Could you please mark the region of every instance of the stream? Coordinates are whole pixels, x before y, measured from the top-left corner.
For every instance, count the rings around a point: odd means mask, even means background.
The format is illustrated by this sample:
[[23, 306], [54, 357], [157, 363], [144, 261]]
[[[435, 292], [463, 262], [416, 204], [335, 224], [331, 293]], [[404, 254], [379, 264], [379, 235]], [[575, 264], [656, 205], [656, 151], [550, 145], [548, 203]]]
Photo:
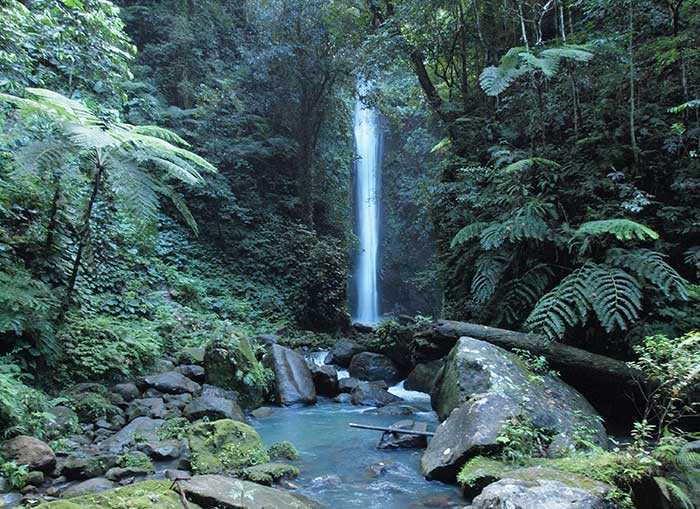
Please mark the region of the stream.
[[[295, 464], [300, 468], [300, 475], [293, 483], [299, 493], [329, 507], [373, 509], [396, 509], [442, 507], [462, 507], [466, 504], [457, 487], [435, 482], [426, 481], [420, 472], [421, 449], [378, 450], [376, 446], [382, 432], [349, 428], [350, 422], [381, 426], [388, 426], [402, 419], [409, 419], [428, 422], [431, 431], [439, 424], [436, 414], [430, 408], [430, 395], [403, 389], [403, 382], [391, 388], [391, 392], [405, 399], [407, 403], [426, 410], [410, 416], [389, 416], [373, 414], [373, 408], [337, 403], [322, 397], [315, 406], [274, 408], [273, 415], [252, 422], [267, 447], [278, 441], [288, 440], [296, 446], [299, 452], [299, 460]], [[318, 363], [325, 353], [312, 356], [309, 361]], [[347, 372], [341, 372], [341, 376], [347, 376]]]

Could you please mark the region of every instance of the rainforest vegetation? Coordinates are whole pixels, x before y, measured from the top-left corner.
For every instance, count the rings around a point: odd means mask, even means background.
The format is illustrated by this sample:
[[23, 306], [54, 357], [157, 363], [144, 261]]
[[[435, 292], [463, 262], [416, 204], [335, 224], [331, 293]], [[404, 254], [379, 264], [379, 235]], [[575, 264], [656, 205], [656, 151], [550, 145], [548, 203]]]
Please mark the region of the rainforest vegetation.
[[[315, 403], [317, 395], [373, 407], [398, 405], [378, 380], [429, 393], [442, 430], [474, 429], [473, 394], [490, 394], [493, 376], [467, 395], [465, 370], [484, 361], [509, 364], [499, 372], [517, 386], [517, 412], [493, 417], [486, 403], [479, 414], [495, 426], [491, 442], [456, 453], [450, 437], [434, 435], [421, 462], [415, 494], [430, 485], [422, 476], [464, 488], [437, 487], [440, 506], [486, 508], [491, 487], [513, 479], [545, 479], [581, 491], [610, 507], [700, 509], [700, 331], [700, 0], [0, 0], [0, 443], [0, 497], [0, 504], [45, 503], [54, 508], [172, 506], [189, 497], [193, 507], [234, 507], [200, 487], [202, 474], [225, 474], [216, 485], [241, 479], [268, 485], [304, 473], [304, 444], [267, 443], [264, 404]], [[357, 255], [361, 250], [355, 127], [358, 107], [376, 111], [380, 142], [378, 281], [382, 323], [353, 325], [358, 298]], [[171, 492], [157, 461], [177, 460], [171, 467], [197, 475]], [[290, 488], [254, 496], [277, 497], [276, 507], [308, 507]], [[296, 366], [294, 355], [331, 350], [325, 366]], [[558, 502], [544, 488], [518, 495], [545, 508]], [[289, 398], [288, 387], [308, 378], [314, 396]], [[49, 502], [131, 483], [135, 485], [75, 502]], [[541, 395], [556, 402], [553, 415], [527, 406]], [[403, 499], [388, 498], [375, 507], [409, 507]], [[188, 442], [177, 454], [163, 452], [168, 442]], [[97, 479], [110, 483], [99, 489], [73, 489]], [[455, 457], [432, 460], [431, 449], [440, 447]], [[352, 508], [330, 498], [322, 491], [318, 501]], [[337, 376], [348, 366], [355, 386]], [[434, 507], [429, 496], [412, 507]], [[147, 418], [152, 428], [130, 429]], [[479, 359], [462, 357], [470, 347]], [[31, 462], [20, 452], [34, 450]]]

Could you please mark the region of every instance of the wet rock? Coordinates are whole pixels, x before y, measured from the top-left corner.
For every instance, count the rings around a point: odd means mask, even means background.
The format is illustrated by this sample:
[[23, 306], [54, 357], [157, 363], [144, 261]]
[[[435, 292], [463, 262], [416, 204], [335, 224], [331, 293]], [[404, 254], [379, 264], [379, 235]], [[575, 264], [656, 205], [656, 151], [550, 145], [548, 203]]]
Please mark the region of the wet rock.
[[377, 478], [385, 474], [392, 468], [394, 464], [390, 461], [386, 462], [385, 461], [382, 461], [372, 464], [367, 467], [367, 471], [371, 477]]
[[247, 372], [259, 368], [258, 362], [252, 353], [252, 348], [244, 335], [234, 333], [231, 342], [235, 341], [239, 342], [239, 347], [235, 348], [231, 347], [228, 341], [212, 341], [207, 345], [204, 361], [207, 383], [223, 389], [235, 391], [238, 395], [238, 403], [247, 408], [254, 408], [262, 404], [265, 398], [262, 387], [248, 385], [235, 374], [239, 372]]
[[195, 472], [202, 473], [218, 473], [238, 468], [243, 468], [257, 464], [269, 462], [269, 457], [258, 434], [253, 428], [242, 422], [228, 419], [215, 421], [195, 423], [190, 429], [188, 434], [189, 444], [192, 454], [192, 467]]
[[37, 487], [41, 485], [44, 481], [45, 477], [43, 472], [39, 471], [30, 471], [26, 479], [26, 484]]
[[338, 388], [340, 393], [351, 393], [357, 386], [360, 382], [358, 379], [351, 377], [343, 378], [338, 380]]
[[158, 359], [155, 363], [154, 370], [158, 373], [167, 372], [173, 370], [175, 366], [174, 362], [172, 360], [164, 358], [165, 359]]
[[178, 357], [178, 362], [181, 364], [193, 364], [202, 365], [204, 361], [205, 353], [205, 348], [189, 347], [184, 347], [181, 351]]
[[266, 360], [267, 364], [274, 370], [276, 378], [276, 392], [279, 403], [283, 405], [301, 404], [308, 405], [316, 403], [316, 392], [311, 372], [302, 355], [288, 348], [276, 344], [271, 346], [271, 353]]
[[362, 352], [353, 357], [349, 367], [350, 375], [360, 380], [369, 381], [377, 381], [382, 380], [390, 384], [398, 382], [402, 379], [400, 372], [392, 360], [385, 355], [368, 352]]
[[407, 390], [418, 391], [426, 393], [431, 393], [434, 387], [436, 378], [445, 361], [444, 359], [439, 359], [437, 360], [422, 364], [417, 364], [405, 380], [404, 387]]
[[335, 344], [327, 356], [324, 362], [327, 364], [334, 364], [346, 368], [349, 366], [353, 356], [362, 352], [366, 349], [363, 346], [349, 339], [340, 339]]
[[24, 435], [20, 435], [4, 443], [0, 451], [5, 460], [10, 461], [14, 461], [19, 465], [28, 465], [31, 470], [36, 470], [44, 472], [48, 472], [52, 471], [56, 464], [56, 457], [54, 452], [47, 444], [36, 438]]
[[535, 480], [503, 479], [487, 486], [473, 501], [472, 509], [510, 509], [516, 507], [520, 509], [559, 509], [563, 508], [572, 509], [604, 509], [609, 507], [608, 503], [601, 497], [583, 489], [569, 486], [562, 482], [554, 480]]
[[213, 396], [232, 400], [237, 401], [239, 396], [238, 392], [231, 390], [227, 390], [213, 385], [205, 384], [202, 387], [202, 396]]
[[67, 498], [76, 497], [90, 493], [97, 493], [112, 489], [114, 487], [114, 483], [105, 478], [99, 477], [77, 483], [66, 488], [61, 494], [63, 498]]
[[116, 465], [118, 458], [116, 454], [98, 454], [92, 453], [88, 455], [84, 454], [74, 454], [60, 460], [57, 470], [69, 480], [82, 480], [90, 478], [102, 476], [110, 468]]
[[497, 438], [507, 420], [521, 416], [530, 419], [535, 427], [553, 438], [546, 452], [552, 457], [567, 452], [575, 447], [578, 430], [587, 429], [592, 430], [585, 438], [594, 444], [603, 447], [607, 446], [607, 437], [598, 415], [582, 395], [556, 378], [549, 376], [538, 377], [527, 371], [522, 362], [507, 351], [485, 342], [463, 337], [452, 350], [432, 393], [433, 405], [441, 419], [447, 418], [438, 428], [421, 461], [422, 472], [429, 478], [453, 481], [460, 467], [472, 456], [498, 449]]
[[45, 423], [46, 430], [53, 436], [59, 436], [69, 434], [74, 432], [78, 429], [79, 423], [77, 414], [69, 407], [59, 405], [51, 408], [47, 411], [52, 417]]
[[390, 393], [384, 388], [384, 384], [382, 384], [371, 382], [360, 382], [352, 393], [352, 401], [353, 405], [372, 406], [381, 407], [392, 403], [402, 401], [402, 399]]
[[277, 343], [281, 338], [281, 336], [274, 334], [264, 334], [260, 335], [256, 338], [258, 343], [264, 345], [271, 345]]
[[121, 454], [135, 448], [155, 459], [174, 459], [180, 456], [183, 445], [181, 441], [172, 439], [163, 439], [159, 436], [158, 431], [165, 421], [146, 417], [138, 417], [121, 430], [100, 444], [102, 450], [116, 454]]
[[[427, 436], [421, 436], [397, 433], [384, 432], [377, 446], [378, 449], [418, 448], [425, 448], [427, 445]], [[402, 420], [391, 425], [392, 428], [425, 432], [427, 431], [427, 424], [423, 422], [416, 422], [412, 420]]]
[[168, 413], [164, 403], [164, 400], [160, 398], [145, 398], [134, 400], [130, 403], [127, 412], [127, 416], [130, 421], [138, 417], [149, 417], [155, 419], [160, 419], [165, 418]]
[[251, 416], [252, 416], [257, 419], [260, 419], [265, 418], [271, 416], [273, 413], [273, 409], [269, 407], [259, 407], [251, 412]]
[[403, 416], [412, 415], [422, 410], [418, 408], [401, 402], [395, 402], [379, 408], [369, 410], [363, 413], [377, 414], [375, 415]]
[[116, 482], [126, 478], [131, 478], [144, 477], [151, 473], [151, 471], [145, 468], [137, 467], [114, 467], [106, 471], [105, 478], [111, 481]]
[[175, 371], [169, 371], [157, 375], [145, 377], [144, 382], [147, 387], [153, 388], [163, 393], [178, 394], [188, 393], [193, 394], [201, 391], [201, 386], [183, 375]]
[[217, 507], [221, 509], [260, 509], [264, 508], [287, 509], [311, 509], [311, 506], [289, 493], [250, 482], [218, 475], [200, 475], [181, 483], [183, 490], [189, 499], [204, 507]]
[[314, 384], [316, 388], [317, 393], [324, 396], [333, 397], [339, 394], [339, 384], [337, 370], [329, 365], [317, 366], [315, 365], [310, 367], [313, 377]]
[[205, 378], [205, 371], [203, 367], [198, 365], [181, 365], [176, 368], [176, 371], [196, 382], [200, 383], [204, 382]]
[[270, 486], [274, 483], [284, 479], [293, 479], [299, 475], [299, 470], [295, 467], [285, 463], [271, 462], [249, 467], [243, 470], [243, 477], [247, 480], [259, 484]]
[[189, 471], [185, 470], [169, 469], [165, 469], [164, 474], [165, 478], [170, 480], [183, 479], [187, 479], [191, 478], [191, 474]]
[[199, 420], [206, 417], [211, 420], [230, 419], [241, 421], [245, 420], [244, 414], [240, 407], [232, 400], [214, 396], [207, 395], [196, 398], [189, 403], [184, 409], [184, 416], [191, 421]]
[[338, 403], [344, 404], [348, 404], [352, 403], [352, 395], [347, 393], [342, 393], [332, 399], [333, 402]]

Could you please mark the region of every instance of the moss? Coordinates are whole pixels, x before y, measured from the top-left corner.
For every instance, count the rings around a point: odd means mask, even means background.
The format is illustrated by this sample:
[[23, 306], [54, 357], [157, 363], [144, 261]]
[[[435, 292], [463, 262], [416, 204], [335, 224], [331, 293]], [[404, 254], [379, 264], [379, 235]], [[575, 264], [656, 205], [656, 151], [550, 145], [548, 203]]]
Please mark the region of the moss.
[[249, 466], [269, 462], [270, 459], [257, 432], [251, 427], [244, 423], [228, 419], [218, 420], [219, 421], [197, 423], [191, 427], [188, 435], [192, 458], [192, 468], [195, 473], [202, 474], [218, 473], [234, 470], [239, 470]]
[[283, 463], [265, 463], [244, 469], [242, 473], [244, 478], [250, 481], [268, 486], [281, 479], [288, 478], [293, 478], [299, 476], [299, 470], [295, 467], [291, 465]]
[[282, 441], [272, 445], [268, 450], [269, 456], [274, 459], [281, 459], [294, 460], [298, 459], [298, 451], [292, 443], [288, 441]]
[[117, 464], [119, 467], [126, 468], [133, 467], [142, 469], [148, 472], [155, 472], [154, 467], [149, 457], [145, 454], [136, 450], [135, 452], [131, 452], [122, 456], [117, 460]]
[[[91, 494], [65, 500], [60, 500], [40, 505], [36, 508], [45, 509], [185, 509], [178, 494], [170, 489], [172, 483], [168, 481], [145, 481], [128, 486], [95, 494]], [[191, 509], [201, 509], [198, 505], [190, 502]]]

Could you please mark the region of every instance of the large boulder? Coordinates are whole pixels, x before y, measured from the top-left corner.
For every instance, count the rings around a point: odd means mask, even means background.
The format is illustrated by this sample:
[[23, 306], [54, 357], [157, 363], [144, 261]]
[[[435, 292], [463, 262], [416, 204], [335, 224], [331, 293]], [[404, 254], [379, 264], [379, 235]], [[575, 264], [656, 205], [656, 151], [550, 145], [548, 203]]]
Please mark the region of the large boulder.
[[138, 417], [144, 416], [156, 419], [161, 419], [166, 417], [168, 413], [163, 398], [140, 398], [132, 401], [127, 408], [127, 417], [130, 421]]
[[114, 482], [102, 477], [97, 477], [71, 485], [60, 494], [65, 498], [77, 497], [91, 493], [97, 493], [109, 490], [114, 487]]
[[524, 509], [604, 509], [611, 507], [603, 497], [578, 487], [570, 486], [560, 481], [544, 479], [537, 480], [503, 479], [487, 486], [473, 501], [472, 509], [509, 509], [513, 508]]
[[164, 393], [175, 394], [179, 394], [188, 393], [193, 394], [199, 392], [201, 389], [200, 385], [188, 378], [184, 375], [175, 371], [170, 371], [153, 376], [149, 376], [144, 379], [144, 385], [148, 387]]
[[181, 483], [182, 488], [188, 499], [204, 507], [215, 507], [223, 509], [311, 509], [311, 506], [301, 500], [286, 492], [250, 482], [218, 475], [199, 475]]
[[386, 389], [384, 384], [380, 382], [360, 382], [352, 393], [352, 403], [355, 405], [380, 407], [388, 405], [392, 403], [403, 401], [401, 398], [390, 393]]
[[355, 378], [351, 377], [347, 377], [338, 380], [338, 388], [340, 393], [350, 393], [356, 388], [360, 381]]
[[229, 419], [244, 421], [245, 417], [242, 410], [235, 401], [217, 396], [206, 395], [193, 399], [184, 409], [184, 414], [189, 420], [194, 421], [202, 419], [206, 417], [210, 420]]
[[363, 352], [354, 356], [351, 361], [349, 368], [349, 372], [351, 376], [361, 380], [370, 381], [376, 381], [383, 380], [390, 384], [399, 382], [402, 378], [401, 374], [393, 361], [384, 355], [370, 352]]
[[101, 443], [100, 447], [103, 451], [114, 454], [122, 454], [131, 449], [137, 449], [147, 454], [154, 459], [161, 460], [179, 458], [184, 446], [181, 440], [164, 438], [159, 431], [166, 421], [139, 416], [122, 429]]
[[79, 420], [77, 415], [73, 409], [62, 405], [52, 407], [48, 411], [49, 415], [45, 426], [47, 431], [52, 437], [56, 437], [68, 435], [75, 433], [78, 429], [79, 424]]
[[481, 453], [499, 450], [497, 439], [506, 423], [515, 418], [529, 422], [532, 426], [551, 438], [547, 453], [551, 456], [561, 455], [574, 449], [581, 440], [603, 447], [607, 446], [607, 437], [599, 416], [580, 393], [553, 376], [539, 376], [530, 372], [521, 359], [500, 348], [485, 342], [463, 336], [452, 350], [436, 381], [432, 396], [433, 406], [441, 419], [446, 419], [438, 428], [421, 460], [421, 468], [426, 478], [453, 481], [459, 469], [468, 459]]
[[334, 367], [326, 365], [321, 366], [315, 365], [310, 366], [314, 383], [317, 393], [324, 396], [333, 397], [339, 394], [339, 384], [337, 371]]
[[35, 470], [45, 472], [50, 472], [54, 467], [56, 463], [56, 456], [54, 452], [47, 444], [36, 438], [24, 435], [20, 435], [6, 442], [0, 450], [2, 457], [8, 461], [14, 461], [19, 465], [28, 465], [30, 470]]
[[[381, 437], [379, 442], [376, 448], [383, 449], [412, 448], [425, 448], [427, 445], [427, 436], [388, 432], [384, 432]], [[427, 432], [427, 424], [424, 422], [418, 422], [411, 420], [402, 420], [393, 424], [390, 428], [422, 432]]]
[[268, 366], [274, 371], [276, 379], [276, 392], [278, 402], [284, 406], [298, 404], [310, 405], [316, 403], [316, 391], [312, 374], [303, 356], [295, 351], [274, 343], [271, 347], [270, 355], [266, 359]]
[[257, 432], [250, 426], [242, 422], [229, 419], [223, 419], [218, 421], [197, 423], [190, 428], [188, 436], [192, 459], [191, 460], [193, 473], [204, 474], [221, 473], [240, 470], [247, 467], [268, 462], [270, 459]]
[[258, 384], [254, 385], [247, 384], [241, 374], [245, 374], [260, 368], [258, 361], [248, 340], [243, 334], [233, 333], [231, 337], [226, 340], [216, 340], [207, 344], [203, 363], [206, 374], [206, 384], [237, 393], [239, 403], [245, 408], [256, 408], [264, 402], [264, 388]]
[[361, 345], [351, 340], [343, 338], [337, 341], [327, 356], [324, 362], [327, 364], [334, 364], [346, 368], [349, 366], [352, 359], [355, 355], [365, 351], [365, 348]]
[[434, 387], [436, 378], [439, 372], [442, 368], [444, 364], [444, 359], [440, 359], [426, 363], [417, 364], [405, 380], [404, 387], [407, 390], [417, 391], [427, 393], [431, 393]]

